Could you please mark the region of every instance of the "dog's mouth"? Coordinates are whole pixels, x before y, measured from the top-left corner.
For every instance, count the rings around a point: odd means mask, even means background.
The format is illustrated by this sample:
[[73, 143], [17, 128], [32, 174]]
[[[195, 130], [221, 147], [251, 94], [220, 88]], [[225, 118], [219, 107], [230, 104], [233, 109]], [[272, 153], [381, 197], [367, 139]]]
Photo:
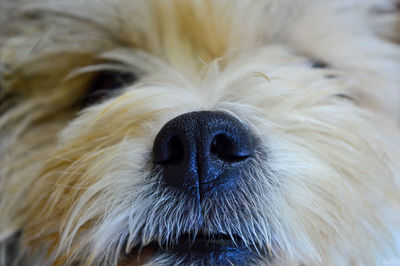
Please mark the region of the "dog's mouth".
[[223, 252], [228, 250], [244, 248], [245, 246], [243, 240], [236, 236], [231, 237], [231, 236], [224, 234], [211, 234], [199, 233], [194, 238], [192, 234], [184, 234], [179, 237], [177, 242], [171, 245], [161, 245], [159, 249], [166, 251], [173, 251], [182, 253], [193, 252], [205, 252], [203, 253], [212, 252]]
[[241, 238], [237, 236], [230, 236], [226, 234], [219, 234], [221, 233], [214, 234], [200, 233], [196, 234], [188, 233], [184, 233], [173, 243], [164, 243], [160, 244], [159, 242], [153, 241], [146, 245], [140, 248], [138, 247], [134, 248], [134, 250], [141, 249], [151, 249], [154, 251], [171, 251], [180, 253], [197, 252], [205, 252], [203, 253], [212, 252], [223, 252], [235, 249], [245, 249], [246, 246]]
[[161, 244], [157, 241], [153, 241], [142, 247], [136, 247], [130, 252], [129, 257], [133, 259], [137, 259], [143, 261], [150, 259], [153, 255], [167, 252], [177, 254], [187, 255], [190, 254], [194, 256], [206, 257], [212, 255], [235, 253], [244, 253], [248, 254], [253, 252], [253, 248], [247, 246], [243, 240], [237, 235], [232, 236], [220, 233], [199, 233], [195, 234], [191, 233], [184, 233], [177, 238], [177, 240], [172, 243], [163, 243]]

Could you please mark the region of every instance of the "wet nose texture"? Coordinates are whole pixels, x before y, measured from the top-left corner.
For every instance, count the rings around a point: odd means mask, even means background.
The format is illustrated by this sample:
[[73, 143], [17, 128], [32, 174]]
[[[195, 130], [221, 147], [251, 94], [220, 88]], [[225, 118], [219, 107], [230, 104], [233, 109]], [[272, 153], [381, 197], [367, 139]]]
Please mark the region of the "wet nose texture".
[[245, 166], [249, 158], [253, 155], [254, 151], [255, 140], [253, 135], [247, 127], [237, 119], [223, 112], [202, 111], [196, 112], [186, 113], [171, 120], [165, 124], [156, 137], [153, 147], [153, 163], [160, 168], [163, 179], [167, 185], [175, 188], [193, 196], [198, 196], [201, 198], [206, 193], [217, 190], [229, 189], [240, 177], [241, 171]]

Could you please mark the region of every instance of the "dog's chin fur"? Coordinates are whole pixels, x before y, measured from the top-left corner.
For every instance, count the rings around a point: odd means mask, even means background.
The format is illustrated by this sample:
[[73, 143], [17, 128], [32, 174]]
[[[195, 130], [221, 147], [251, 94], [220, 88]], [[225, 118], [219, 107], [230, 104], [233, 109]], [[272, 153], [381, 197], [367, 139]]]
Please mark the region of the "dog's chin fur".
[[[0, 265], [171, 265], [227, 265], [231, 264], [278, 265], [380, 265], [387, 259], [400, 258], [400, 205], [400, 55], [398, 17], [394, 1], [368, 0], [305, 1], [159, 0], [79, 0], [17, 1], [1, 1], [0, 60], [1, 85], [0, 112]], [[163, 186], [162, 175], [152, 163], [151, 152], [155, 137], [165, 123], [182, 114], [200, 110], [224, 111], [248, 126], [257, 138], [256, 152], [233, 190], [221, 189], [199, 202], [176, 190]], [[221, 234], [238, 242], [231, 248], [216, 252], [176, 251], [173, 247], [183, 235], [193, 238], [201, 234], [212, 235]], [[100, 101], [85, 107], [83, 101], [99, 74], [123, 72], [134, 77]]]

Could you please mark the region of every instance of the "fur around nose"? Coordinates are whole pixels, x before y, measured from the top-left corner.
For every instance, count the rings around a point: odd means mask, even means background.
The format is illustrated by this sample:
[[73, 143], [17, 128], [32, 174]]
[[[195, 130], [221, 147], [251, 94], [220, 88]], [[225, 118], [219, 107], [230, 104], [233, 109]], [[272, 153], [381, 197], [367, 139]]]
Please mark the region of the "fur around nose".
[[254, 137], [248, 128], [237, 119], [232, 116], [222, 112], [202, 111], [183, 114], [167, 122], [157, 135], [153, 147], [153, 162], [160, 167], [163, 179], [166, 184], [189, 194], [201, 196], [210, 191], [229, 188], [241, 174], [240, 173], [248, 158], [252, 156], [254, 149]]

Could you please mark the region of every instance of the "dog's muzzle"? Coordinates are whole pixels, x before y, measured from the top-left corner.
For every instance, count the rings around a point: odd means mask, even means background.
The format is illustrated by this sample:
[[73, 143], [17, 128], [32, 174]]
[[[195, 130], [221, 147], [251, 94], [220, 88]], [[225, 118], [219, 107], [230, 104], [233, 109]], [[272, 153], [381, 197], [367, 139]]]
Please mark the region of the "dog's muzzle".
[[265, 247], [271, 233], [266, 219], [268, 210], [264, 211], [258, 202], [268, 202], [270, 195], [264, 191], [272, 191], [273, 183], [268, 181], [269, 173], [264, 167], [264, 154], [262, 145], [247, 125], [231, 115], [218, 111], [200, 111], [183, 114], [167, 122], [161, 129], [154, 140], [152, 158], [152, 171], [147, 180], [151, 185], [144, 195], [144, 202], [151, 201], [144, 213], [148, 220], [134, 237], [136, 242], [132, 243], [133, 257], [141, 250], [150, 250], [156, 259], [177, 258], [185, 265], [248, 265], [260, 260], [269, 259]]
[[171, 120], [165, 124], [156, 137], [153, 148], [153, 163], [160, 168], [162, 177], [166, 184], [184, 192], [191, 196], [196, 197], [200, 200], [208, 193], [230, 188], [236, 178], [240, 178], [240, 170], [245, 165], [247, 160], [253, 155], [255, 138], [248, 128], [237, 119], [232, 116], [222, 112], [202, 111], [196, 112], [186, 113]]

